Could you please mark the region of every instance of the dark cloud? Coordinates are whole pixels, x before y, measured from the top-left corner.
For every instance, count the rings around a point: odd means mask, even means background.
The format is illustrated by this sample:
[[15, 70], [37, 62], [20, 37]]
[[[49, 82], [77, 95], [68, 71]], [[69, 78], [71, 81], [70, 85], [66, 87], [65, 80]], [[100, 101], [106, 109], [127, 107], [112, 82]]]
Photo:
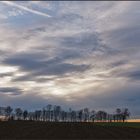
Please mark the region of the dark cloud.
[[10, 92], [10, 95], [20, 95], [22, 93], [21, 89], [12, 87], [0, 87], [0, 93], [9, 94]]
[[31, 73], [23, 76], [20, 76], [16, 78], [14, 78], [11, 80], [15, 82], [16, 81], [40, 81], [40, 80], [43, 81], [41, 79], [39, 80], [38, 77], [39, 76], [55, 75], [57, 76], [64, 75], [68, 73], [74, 73], [72, 72], [77, 73], [77, 72], [79, 73], [87, 70], [91, 68], [90, 67], [89, 65], [76, 65], [64, 63], [59, 64], [53, 65], [53, 64], [48, 66], [44, 68], [44, 67], [39, 69], [33, 70], [30, 72]]
[[129, 63], [128, 62], [127, 60], [119, 60], [121, 61], [117, 61], [110, 64], [109, 66], [113, 67], [117, 67], [122, 66]]
[[12, 78], [12, 80], [10, 81], [15, 82], [19, 82], [22, 81], [20, 82], [25, 81], [35, 81], [36, 79], [36, 77], [32, 75], [28, 74], [25, 74], [25, 75]]
[[139, 30], [138, 26], [130, 25], [132, 26], [120, 27], [118, 30], [118, 28], [114, 30], [109, 31], [105, 33], [107, 38], [109, 39], [111, 43], [113, 42], [115, 46], [119, 47], [119, 49], [125, 53], [124, 51], [126, 51], [126, 49], [129, 50], [127, 49], [132, 48], [134, 49], [135, 47], [137, 50], [140, 43], [140, 38], [139, 40], [140, 32], [140, 28]]
[[53, 64], [47, 67], [46, 68], [39, 71], [35, 72], [35, 74], [40, 75], [63, 75], [67, 73], [78, 72], [82, 72], [88, 70], [90, 67], [90, 65], [83, 65], [85, 64], [81, 65], [77, 65], [65, 63], [63, 63], [54, 65]]
[[[112, 70], [109, 75], [109, 77], [111, 77], [118, 78], [116, 77], [127, 78], [129, 80], [137, 80], [135, 81], [140, 80], [140, 70], [137, 70], [137, 67], [132, 69], [122, 69], [124, 68], [120, 69], [122, 68], [118, 69], [117, 66], [113, 66], [117, 68], [113, 70]], [[132, 82], [134, 81], [130, 81], [128, 82]], [[102, 75], [100, 76], [105, 76], [103, 75]], [[121, 65], [123, 65], [122, 63]]]
[[19, 72], [21, 71], [25, 71], [29, 73], [25, 75], [13, 78], [13, 81], [33, 81], [38, 77], [36, 76], [49, 75], [57, 75], [57, 76], [66, 74], [67, 73], [78, 72], [82, 72], [88, 70], [90, 67], [90, 65], [80, 64], [79, 65], [62, 62], [68, 59], [73, 59], [79, 56], [77, 53], [73, 53], [70, 51], [67, 52], [65, 49], [62, 54], [58, 57], [55, 57], [51, 59], [47, 60], [44, 59], [48, 59], [46, 58], [44, 53], [28, 53], [16, 54], [3, 60], [3, 63], [7, 65], [14, 66], [20, 67], [19, 68]]
[[100, 56], [97, 54], [101, 54], [100, 55], [105, 57], [114, 56], [120, 55], [121, 51], [120, 49], [107, 45], [102, 38], [100, 33], [93, 31], [92, 32], [88, 31], [89, 32], [84, 32], [78, 33], [72, 36], [60, 37], [60, 46], [64, 46], [66, 48], [70, 48], [72, 51], [74, 48], [75, 52], [79, 53], [80, 56], [78, 57], [82, 59], [83, 57], [90, 56], [92, 59], [92, 55], [95, 54], [96, 57]]
[[135, 70], [133, 71], [125, 72], [123, 75], [133, 80], [140, 80], [140, 70]]
[[0, 77], [5, 77], [10, 76], [10, 77], [14, 75], [14, 73], [12, 72], [8, 72], [6, 73], [0, 73]]

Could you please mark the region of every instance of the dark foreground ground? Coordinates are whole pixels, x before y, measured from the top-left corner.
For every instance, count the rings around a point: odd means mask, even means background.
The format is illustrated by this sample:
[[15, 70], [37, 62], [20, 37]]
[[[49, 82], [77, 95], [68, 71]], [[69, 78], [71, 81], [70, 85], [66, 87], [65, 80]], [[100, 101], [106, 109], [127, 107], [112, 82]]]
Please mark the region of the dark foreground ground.
[[22, 121], [11, 121], [7, 122], [0, 122], [0, 139], [140, 139], [140, 123], [92, 123], [58, 123], [52, 122], [54, 123], [44, 122], [40, 122]]

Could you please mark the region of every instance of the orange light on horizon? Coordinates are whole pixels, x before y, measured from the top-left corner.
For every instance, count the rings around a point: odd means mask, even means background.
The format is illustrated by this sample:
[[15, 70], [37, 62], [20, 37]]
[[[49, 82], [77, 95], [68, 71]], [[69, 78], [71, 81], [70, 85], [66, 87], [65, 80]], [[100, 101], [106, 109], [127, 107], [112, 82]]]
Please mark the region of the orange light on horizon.
[[130, 119], [128, 120], [126, 121], [128, 122], [140, 122], [140, 119]]

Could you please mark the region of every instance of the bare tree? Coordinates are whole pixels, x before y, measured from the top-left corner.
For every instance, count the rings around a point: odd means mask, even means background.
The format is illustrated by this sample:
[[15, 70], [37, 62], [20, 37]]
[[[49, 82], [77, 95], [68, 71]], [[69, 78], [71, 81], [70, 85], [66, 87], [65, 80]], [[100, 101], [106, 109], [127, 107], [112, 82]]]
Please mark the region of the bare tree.
[[51, 118], [51, 114], [52, 106], [53, 105], [49, 104], [46, 106], [47, 112], [47, 119], [48, 121], [52, 121]]
[[81, 111], [78, 111], [78, 119], [81, 123], [82, 122], [83, 112], [83, 110], [79, 110]]
[[94, 122], [95, 121], [96, 113], [93, 109], [90, 113], [90, 120]]
[[114, 123], [117, 119], [117, 123], [118, 121], [122, 121], [124, 122], [130, 115], [128, 108], [124, 108], [124, 109], [117, 108], [113, 114], [109, 114], [106, 112], [101, 110], [96, 112], [93, 110], [90, 111], [88, 108], [85, 108], [77, 111], [70, 108], [69, 109], [68, 111], [63, 110], [61, 107], [62, 106], [56, 106], [58, 105], [53, 106], [50, 104], [49, 104], [46, 106], [42, 108], [44, 109], [40, 110], [36, 110], [32, 112], [29, 112], [26, 110], [23, 111], [21, 108], [17, 108], [13, 111], [12, 107], [9, 106], [5, 107], [0, 107], [0, 115], [3, 115], [10, 118], [11, 117], [12, 117], [18, 120], [26, 120], [43, 121], [52, 121], [56, 122], [60, 121], [65, 122], [69, 121], [72, 122], [77, 122], [100, 121], [105, 121], [112, 122], [114, 119]]
[[11, 116], [11, 114], [13, 110], [10, 106], [7, 106], [5, 109], [6, 115], [9, 119]]
[[85, 108], [83, 109], [84, 121], [88, 122], [86, 121], [89, 121], [89, 109], [88, 108]]
[[96, 114], [96, 116], [97, 120], [102, 121], [106, 121], [107, 119], [107, 113], [104, 111], [98, 111]]
[[23, 115], [23, 119], [26, 120], [28, 115], [28, 111], [26, 110], [24, 110]]
[[16, 116], [18, 120], [21, 120], [22, 118], [23, 112], [21, 108], [16, 108], [15, 111]]
[[129, 112], [128, 108], [125, 108], [122, 112], [122, 118], [123, 122], [130, 116], [130, 112]]
[[54, 109], [54, 121], [60, 121], [61, 115], [60, 117], [61, 113], [61, 107], [60, 106], [56, 106], [55, 104]]
[[34, 113], [34, 118], [36, 121], [40, 121], [41, 120], [41, 116], [42, 112], [41, 110], [36, 110]]
[[117, 120], [117, 122], [121, 120], [121, 109], [119, 108], [116, 109], [116, 113], [115, 117]]

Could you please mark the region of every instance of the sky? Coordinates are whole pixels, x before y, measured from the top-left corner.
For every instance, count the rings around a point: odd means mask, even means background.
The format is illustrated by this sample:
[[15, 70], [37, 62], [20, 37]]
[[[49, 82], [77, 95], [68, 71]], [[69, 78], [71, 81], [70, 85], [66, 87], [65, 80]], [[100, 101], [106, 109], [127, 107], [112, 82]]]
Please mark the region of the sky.
[[86, 107], [96, 110], [105, 110], [112, 113], [117, 108], [129, 108], [132, 117], [136, 118], [140, 118], [140, 35], [140, 1], [65, 1], [1, 1], [0, 4], [0, 106], [10, 105], [14, 107], [21, 107], [27, 109], [34, 109], [41, 108], [48, 104], [53, 104], [60, 105], [64, 108], [71, 107], [75, 109], [79, 109]]

